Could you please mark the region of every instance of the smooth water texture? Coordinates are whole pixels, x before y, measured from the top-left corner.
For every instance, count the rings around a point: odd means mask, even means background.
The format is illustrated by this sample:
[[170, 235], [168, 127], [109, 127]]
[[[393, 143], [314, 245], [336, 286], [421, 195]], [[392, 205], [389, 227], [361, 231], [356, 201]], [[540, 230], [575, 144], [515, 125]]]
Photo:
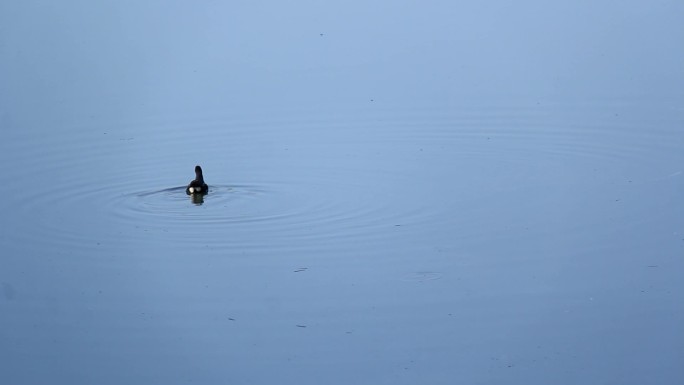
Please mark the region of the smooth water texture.
[[[94, 2], [0, 4], [0, 173], [3, 183], [0, 272], [0, 379], [6, 384], [273, 384], [680, 384], [684, 379], [684, 98], [682, 5], [677, 2], [621, 4], [619, 9], [591, 2], [552, 7], [544, 3], [360, 2], [241, 3]], [[184, 193], [196, 163], [202, 166], [210, 194], [195, 200]]]

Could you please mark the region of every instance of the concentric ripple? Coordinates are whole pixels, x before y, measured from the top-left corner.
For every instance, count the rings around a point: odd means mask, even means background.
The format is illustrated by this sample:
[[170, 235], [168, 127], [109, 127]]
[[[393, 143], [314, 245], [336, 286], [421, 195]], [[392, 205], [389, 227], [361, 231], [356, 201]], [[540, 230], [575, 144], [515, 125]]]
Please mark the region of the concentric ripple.
[[[246, 213], [235, 212], [231, 214], [221, 209], [230, 206], [234, 208], [249, 207], [249, 202], [259, 198], [267, 193], [264, 188], [252, 185], [211, 185], [208, 194], [203, 196], [188, 196], [185, 191], [185, 186], [175, 187], [151, 191], [134, 192], [120, 195], [110, 204], [124, 209], [116, 211], [117, 215], [121, 216], [122, 220], [136, 220], [142, 216], [166, 221], [189, 220], [201, 219], [210, 222], [223, 222], [228, 223], [252, 221], [263, 219]], [[210, 204], [215, 209], [203, 211], [189, 206], [188, 201], [198, 207], [205, 203]]]
[[[103, 245], [130, 248], [153, 242], [191, 248], [200, 243], [216, 250], [339, 250], [373, 248], [403, 238], [429, 240], [431, 235], [453, 232], [456, 239], [480, 237], [493, 207], [519, 205], [529, 187], [561, 189], [570, 183], [619, 183], [634, 180], [641, 183], [681, 172], [650, 161], [648, 154], [656, 150], [677, 158], [676, 144], [683, 139], [675, 121], [665, 121], [655, 130], [646, 132], [633, 125], [643, 124], [643, 117], [622, 116], [586, 107], [569, 108], [557, 116], [558, 108], [531, 107], [500, 109], [474, 109], [447, 114], [424, 111], [401, 113], [383, 111], [365, 112], [364, 119], [350, 118], [339, 120], [324, 115], [271, 117], [267, 119], [219, 119], [180, 123], [162, 122], [114, 127], [74, 127], [61, 138], [43, 139], [37, 132], [11, 133], [11, 138], [23, 157], [7, 178], [13, 180], [28, 175], [38, 176], [23, 196], [7, 196], [5, 203], [12, 205], [16, 215], [33, 217], [30, 228], [12, 228], [6, 236], [22, 242], [54, 244], [73, 250], [91, 251]], [[183, 183], [190, 180], [195, 163], [202, 163], [211, 190], [200, 202], [186, 195]], [[201, 147], [201, 156], [192, 151]]]

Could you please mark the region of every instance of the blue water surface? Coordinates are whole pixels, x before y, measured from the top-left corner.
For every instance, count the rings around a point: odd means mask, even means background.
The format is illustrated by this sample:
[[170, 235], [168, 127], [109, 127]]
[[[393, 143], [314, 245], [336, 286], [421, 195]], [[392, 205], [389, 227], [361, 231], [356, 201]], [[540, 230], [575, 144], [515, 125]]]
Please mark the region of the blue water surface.
[[[0, 204], [0, 383], [15, 384], [677, 384], [684, 382], [684, 140], [683, 5], [677, 1], [549, 4], [536, 2], [268, 2], [22, 2], [0, 4], [0, 159], [4, 196]], [[196, 163], [202, 166], [211, 191], [200, 202], [184, 194]]]

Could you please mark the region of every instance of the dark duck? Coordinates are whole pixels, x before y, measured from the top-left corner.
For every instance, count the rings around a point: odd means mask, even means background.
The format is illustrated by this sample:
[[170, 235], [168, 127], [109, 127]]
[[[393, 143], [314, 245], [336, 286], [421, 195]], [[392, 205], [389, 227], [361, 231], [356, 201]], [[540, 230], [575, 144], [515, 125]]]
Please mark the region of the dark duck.
[[208, 193], [208, 185], [204, 181], [203, 175], [201, 167], [198, 164], [195, 168], [195, 175], [196, 173], [195, 179], [190, 182], [186, 189], [186, 194], [191, 195], [195, 194], [199, 194], [204, 195]]

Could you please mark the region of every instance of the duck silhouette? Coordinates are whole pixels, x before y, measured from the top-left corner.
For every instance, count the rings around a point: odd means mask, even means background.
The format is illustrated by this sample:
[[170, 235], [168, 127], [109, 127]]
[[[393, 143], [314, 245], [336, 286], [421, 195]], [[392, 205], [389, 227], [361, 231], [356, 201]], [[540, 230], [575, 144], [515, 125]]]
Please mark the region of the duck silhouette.
[[186, 194], [188, 195], [199, 194], [204, 195], [208, 193], [208, 185], [204, 182], [203, 175], [201, 167], [198, 164], [195, 168], [195, 175], [196, 173], [195, 179], [190, 182], [186, 189]]

